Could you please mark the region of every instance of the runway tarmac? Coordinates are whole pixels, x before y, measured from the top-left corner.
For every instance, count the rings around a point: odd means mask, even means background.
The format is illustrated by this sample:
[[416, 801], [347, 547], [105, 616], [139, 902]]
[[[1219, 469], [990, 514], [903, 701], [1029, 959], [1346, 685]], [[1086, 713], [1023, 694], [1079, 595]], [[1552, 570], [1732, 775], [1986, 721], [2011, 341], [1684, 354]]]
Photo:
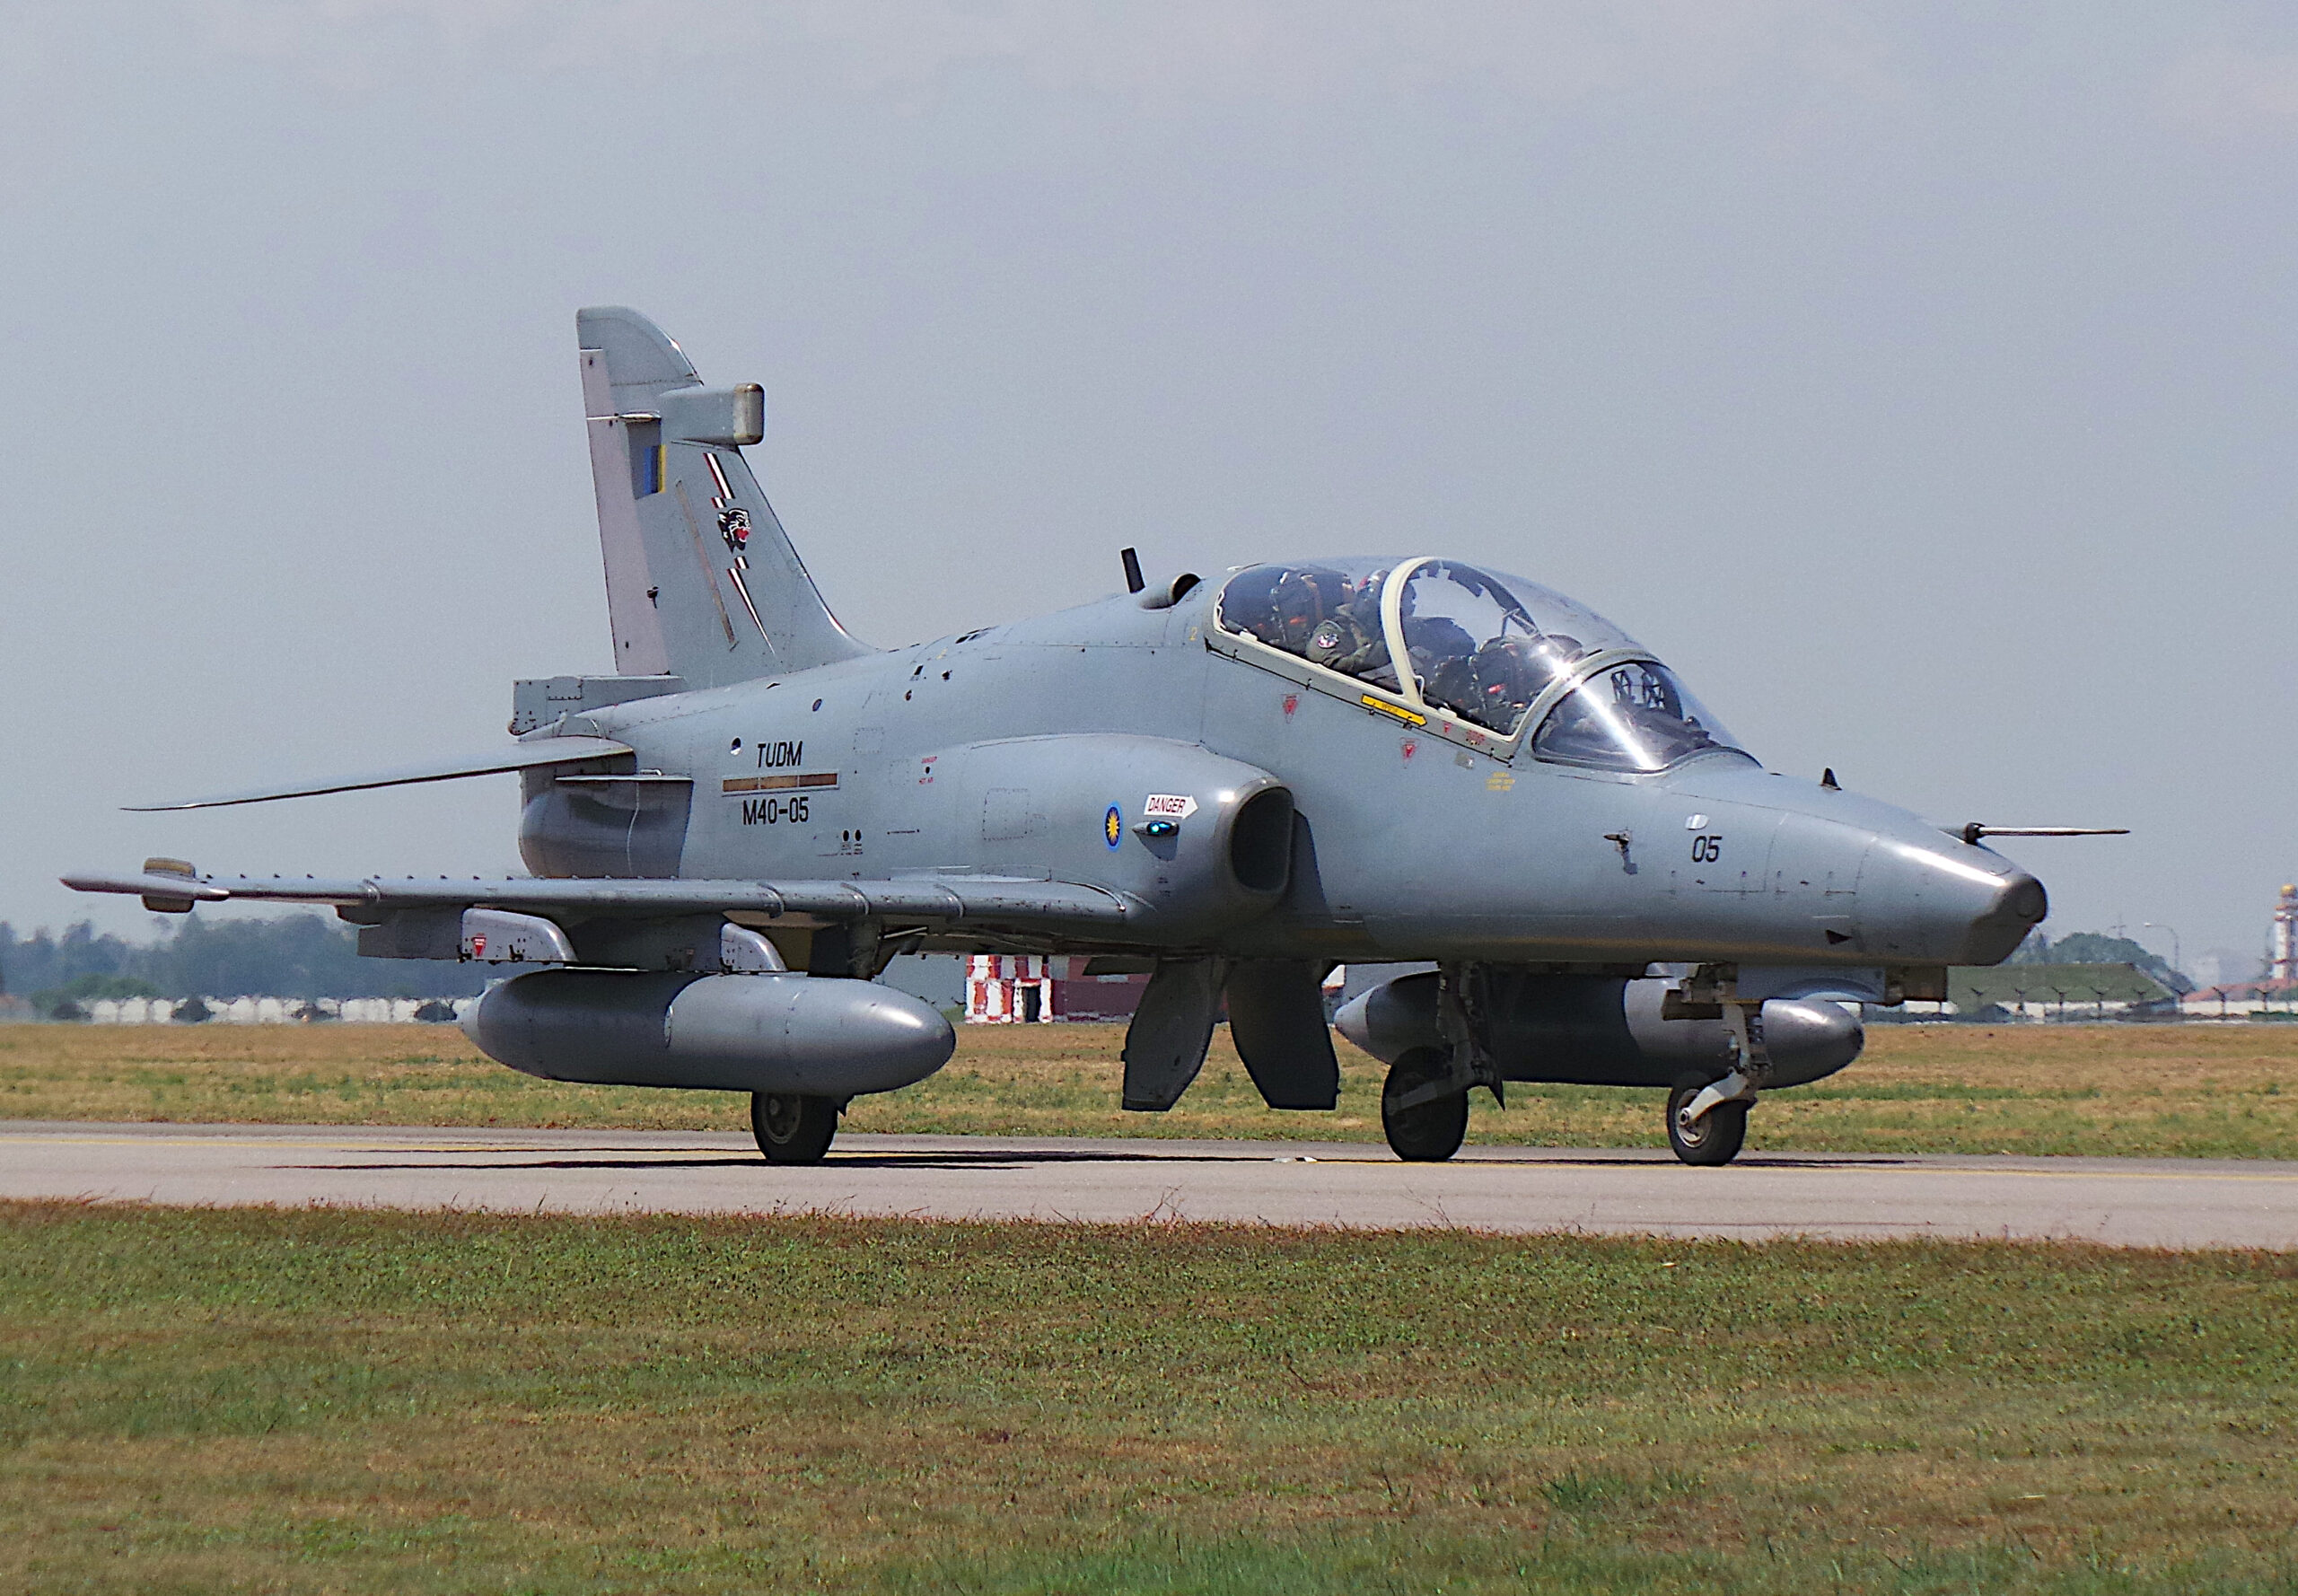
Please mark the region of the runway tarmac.
[[1919, 1155], [1748, 1154], [1724, 1170], [1688, 1169], [1661, 1152], [1470, 1147], [1450, 1164], [1406, 1164], [1367, 1144], [876, 1136], [843, 1136], [823, 1165], [770, 1168], [743, 1135], [686, 1132], [310, 1127], [19, 1122], [0, 1123], [0, 1196], [191, 1205], [329, 1205], [584, 1213], [823, 1213], [972, 1219], [1235, 1221], [1367, 1228], [1449, 1226], [1491, 1231], [1729, 1236], [2071, 1238], [2136, 1247], [2298, 1247], [2298, 1163]]

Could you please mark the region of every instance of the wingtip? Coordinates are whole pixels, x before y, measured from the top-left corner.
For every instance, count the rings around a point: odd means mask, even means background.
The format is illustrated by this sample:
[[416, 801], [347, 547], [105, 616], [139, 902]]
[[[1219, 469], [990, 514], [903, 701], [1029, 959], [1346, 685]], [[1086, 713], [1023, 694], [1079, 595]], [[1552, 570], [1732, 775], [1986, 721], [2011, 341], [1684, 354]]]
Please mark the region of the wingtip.
[[83, 892], [140, 896], [162, 899], [219, 903], [233, 896], [228, 890], [215, 884], [211, 879], [163, 875], [146, 873], [79, 872], [65, 874], [57, 880], [69, 890]]

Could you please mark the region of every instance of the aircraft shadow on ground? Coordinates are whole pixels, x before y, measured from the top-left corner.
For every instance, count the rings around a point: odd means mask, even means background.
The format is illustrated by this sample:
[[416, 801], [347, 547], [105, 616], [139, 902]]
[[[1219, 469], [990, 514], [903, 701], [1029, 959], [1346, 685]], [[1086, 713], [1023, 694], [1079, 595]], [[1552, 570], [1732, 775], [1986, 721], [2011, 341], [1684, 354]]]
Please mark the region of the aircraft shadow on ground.
[[[1060, 1162], [1267, 1162], [1266, 1157], [1234, 1155], [1179, 1157], [1161, 1154], [1115, 1153], [939, 1153], [913, 1154], [835, 1154], [816, 1168], [911, 1170], [1019, 1170], [1039, 1164]], [[635, 1169], [776, 1168], [759, 1155], [718, 1157], [661, 1158], [567, 1157], [519, 1161], [453, 1159], [417, 1162], [369, 1162], [283, 1165], [279, 1168], [332, 1171], [370, 1170], [440, 1170]]]
[[[1196, 1163], [1261, 1164], [1295, 1160], [1265, 1154], [1056, 1150], [1029, 1152], [833, 1154], [821, 1167], [840, 1169], [1017, 1171], [1053, 1163]], [[713, 1168], [776, 1168], [756, 1155], [678, 1158], [566, 1157], [511, 1161], [445, 1159], [419, 1162], [370, 1162], [281, 1165], [283, 1169], [338, 1171], [368, 1170], [695, 1170]], [[1643, 1156], [1513, 1158], [1485, 1156], [1459, 1162], [1450, 1167], [1501, 1166], [1510, 1168], [1670, 1168], [1673, 1165]], [[1916, 1160], [1890, 1158], [1755, 1157], [1737, 1160], [1736, 1168], [1800, 1170], [1909, 1167]], [[1369, 1147], [1364, 1155], [1314, 1157], [1310, 1162], [1352, 1164], [1391, 1162]]]

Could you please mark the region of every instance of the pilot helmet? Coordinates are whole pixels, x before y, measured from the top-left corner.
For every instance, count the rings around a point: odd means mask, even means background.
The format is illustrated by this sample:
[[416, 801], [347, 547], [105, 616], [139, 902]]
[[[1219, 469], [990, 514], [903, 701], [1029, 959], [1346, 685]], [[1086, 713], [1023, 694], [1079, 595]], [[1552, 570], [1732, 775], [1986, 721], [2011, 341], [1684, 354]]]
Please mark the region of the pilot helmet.
[[1548, 676], [1561, 675], [1573, 662], [1584, 655], [1587, 651], [1578, 639], [1561, 634], [1547, 634], [1532, 640], [1533, 653], [1543, 662]]
[[1347, 584], [1346, 604], [1352, 613], [1366, 618], [1377, 627], [1381, 592], [1389, 574], [1384, 567], [1363, 576]]
[[1526, 707], [1583, 652], [1576, 639], [1557, 635], [1531, 637], [1518, 635], [1493, 638], [1478, 649], [1471, 664], [1473, 688], [1488, 723], [1504, 724]]
[[1334, 608], [1342, 584], [1338, 574], [1309, 568], [1289, 569], [1275, 586], [1270, 602], [1280, 639], [1279, 645], [1298, 653], [1304, 649], [1314, 631]]

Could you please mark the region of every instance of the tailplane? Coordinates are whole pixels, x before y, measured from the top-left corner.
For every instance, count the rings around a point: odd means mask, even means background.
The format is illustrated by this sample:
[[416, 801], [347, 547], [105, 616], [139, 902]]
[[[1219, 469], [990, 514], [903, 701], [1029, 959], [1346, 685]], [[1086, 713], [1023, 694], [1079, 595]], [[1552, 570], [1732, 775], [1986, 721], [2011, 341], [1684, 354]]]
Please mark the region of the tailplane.
[[638, 311], [596, 306], [577, 312], [580, 359], [617, 671], [627, 675], [674, 674], [697, 689], [793, 671], [870, 653], [831, 615], [746, 464], [741, 447], [763, 436], [764, 395], [756, 385], [706, 389], [678, 346]]

